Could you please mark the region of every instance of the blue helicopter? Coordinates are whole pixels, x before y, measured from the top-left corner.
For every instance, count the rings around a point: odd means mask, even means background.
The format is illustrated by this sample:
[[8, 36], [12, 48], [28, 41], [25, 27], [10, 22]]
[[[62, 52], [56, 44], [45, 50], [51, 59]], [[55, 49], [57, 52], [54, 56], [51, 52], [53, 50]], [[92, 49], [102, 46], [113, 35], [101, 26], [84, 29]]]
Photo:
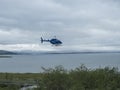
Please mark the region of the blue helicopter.
[[50, 39], [46, 40], [41, 37], [41, 43], [46, 42], [50, 42], [52, 45], [59, 46], [63, 43], [55, 37], [49, 40]]

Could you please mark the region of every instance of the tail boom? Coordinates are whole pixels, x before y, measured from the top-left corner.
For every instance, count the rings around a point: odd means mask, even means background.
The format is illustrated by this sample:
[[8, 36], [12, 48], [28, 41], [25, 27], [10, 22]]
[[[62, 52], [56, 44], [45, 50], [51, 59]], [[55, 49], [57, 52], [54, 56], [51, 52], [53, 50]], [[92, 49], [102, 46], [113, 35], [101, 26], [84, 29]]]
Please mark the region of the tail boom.
[[41, 43], [46, 42], [50, 42], [50, 40], [44, 40], [41, 36]]

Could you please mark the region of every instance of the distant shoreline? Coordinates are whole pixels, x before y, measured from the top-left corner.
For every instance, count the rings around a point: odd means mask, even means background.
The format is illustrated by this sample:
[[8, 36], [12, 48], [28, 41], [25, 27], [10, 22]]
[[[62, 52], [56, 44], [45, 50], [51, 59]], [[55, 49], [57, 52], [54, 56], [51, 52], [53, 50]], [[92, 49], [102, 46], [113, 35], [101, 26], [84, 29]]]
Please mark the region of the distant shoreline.
[[0, 55], [0, 58], [12, 58], [12, 56], [6, 55]]
[[11, 55], [35, 55], [38, 54], [36, 55], [41, 54], [89, 54], [102, 53], [120, 53], [120, 51], [19, 51], [21, 52], [14, 51], [10, 51], [0, 50], [0, 59], [2, 56], [2, 58], [6, 57], [4, 58], [9, 57], [11, 57]]

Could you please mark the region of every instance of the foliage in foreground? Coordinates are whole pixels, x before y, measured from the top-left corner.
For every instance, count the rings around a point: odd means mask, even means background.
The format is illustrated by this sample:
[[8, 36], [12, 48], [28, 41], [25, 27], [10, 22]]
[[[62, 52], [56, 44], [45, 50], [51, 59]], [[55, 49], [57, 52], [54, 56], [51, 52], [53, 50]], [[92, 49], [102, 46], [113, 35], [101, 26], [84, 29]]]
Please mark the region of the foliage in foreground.
[[42, 74], [41, 78], [40, 85], [40, 90], [120, 90], [120, 73], [119, 73], [117, 68], [111, 68], [107, 67], [103, 69], [90, 70], [88, 69], [83, 65], [81, 65], [81, 66], [73, 70], [68, 71], [66, 70], [61, 66], [59, 66], [53, 69], [43, 69], [46, 71]]
[[[81, 65], [81, 66], [73, 70], [65, 70], [62, 66], [58, 66], [54, 68], [47, 68], [49, 69], [43, 68], [44, 72], [40, 73], [31, 73], [21, 74], [1, 73], [0, 76], [0, 80], [12, 80], [20, 82], [23, 81], [27, 81], [27, 82], [32, 80], [33, 81], [37, 81], [38, 87], [39, 88], [34, 90], [120, 90], [120, 73], [117, 68], [114, 68], [106, 67], [102, 69], [102, 68], [97, 69], [93, 70], [88, 69], [88, 68], [83, 65]], [[9, 90], [17, 90], [19, 86], [13, 86], [13, 87], [8, 86], [3, 88], [4, 87], [0, 86], [0, 90], [8, 90], [7, 88], [9, 87]], [[11, 88], [12, 88], [14, 87], [14, 89], [10, 89]]]

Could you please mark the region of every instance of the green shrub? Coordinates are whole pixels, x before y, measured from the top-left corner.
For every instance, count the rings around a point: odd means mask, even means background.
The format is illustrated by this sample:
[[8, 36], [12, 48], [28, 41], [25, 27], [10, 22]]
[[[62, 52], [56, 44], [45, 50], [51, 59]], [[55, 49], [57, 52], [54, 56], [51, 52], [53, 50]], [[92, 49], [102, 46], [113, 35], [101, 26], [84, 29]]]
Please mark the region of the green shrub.
[[21, 86], [15, 85], [9, 85], [3, 84], [1, 83], [6, 81], [22, 83], [35, 84], [39, 87], [33, 90], [120, 90], [120, 73], [117, 68], [109, 68], [111, 67], [100, 68], [92, 70], [89, 69], [83, 65], [80, 65], [82, 66], [76, 68], [72, 70], [67, 70], [62, 67], [63, 66], [58, 66], [54, 68], [50, 68], [46, 69], [47, 68], [42, 68], [44, 71], [41, 73], [0, 73], [0, 90], [19, 90]]

